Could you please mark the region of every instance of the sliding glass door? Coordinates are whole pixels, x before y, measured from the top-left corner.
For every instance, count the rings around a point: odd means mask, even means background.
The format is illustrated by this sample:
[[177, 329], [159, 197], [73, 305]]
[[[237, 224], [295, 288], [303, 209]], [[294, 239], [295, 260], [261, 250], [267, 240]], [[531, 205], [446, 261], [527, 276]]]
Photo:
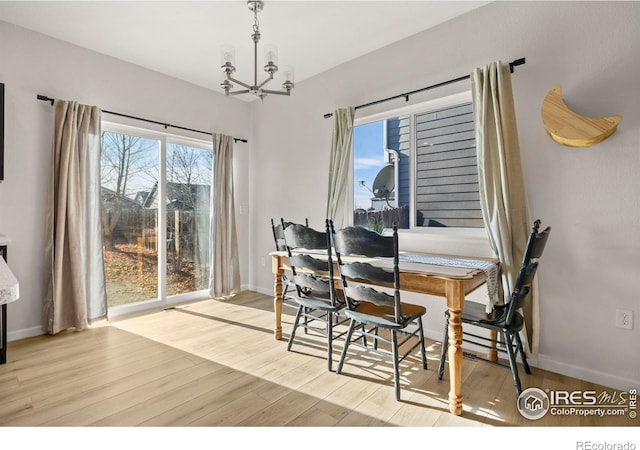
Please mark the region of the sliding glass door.
[[185, 294], [208, 288], [209, 275], [210, 209], [211, 178], [213, 159], [211, 149], [169, 143], [167, 147], [166, 170], [166, 178], [167, 206], [166, 210], [167, 250], [167, 295]]
[[204, 297], [208, 286], [209, 264], [209, 234], [210, 198], [212, 166], [212, 150], [209, 142], [183, 139], [175, 136], [127, 127], [103, 123], [101, 169], [102, 183], [101, 187], [105, 273], [109, 313], [115, 315], [197, 297]]
[[157, 195], [160, 147], [160, 141], [137, 135], [108, 131], [102, 131], [101, 171], [102, 183], [101, 187], [104, 242], [105, 275], [109, 308], [145, 301], [158, 298], [158, 264], [157, 241], [158, 210], [156, 203], [150, 199]]

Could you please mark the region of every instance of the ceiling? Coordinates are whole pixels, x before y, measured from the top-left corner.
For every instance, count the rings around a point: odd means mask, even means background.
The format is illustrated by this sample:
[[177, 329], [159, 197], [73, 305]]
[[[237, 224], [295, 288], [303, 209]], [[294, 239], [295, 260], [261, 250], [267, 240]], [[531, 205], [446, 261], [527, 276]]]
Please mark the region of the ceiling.
[[[221, 92], [220, 49], [222, 45], [234, 45], [236, 53], [236, 79], [253, 84], [253, 44], [251, 37], [254, 18], [245, 0], [221, 1], [0, 1], [0, 20], [51, 36], [200, 86]], [[351, 60], [489, 3], [485, 1], [271, 1], [267, 0], [258, 16], [262, 38], [258, 46], [258, 63], [261, 68], [264, 45], [273, 43], [278, 49], [280, 66], [289, 65], [294, 66], [296, 83]], [[264, 88], [279, 89], [281, 81], [277, 78]], [[259, 68], [258, 83], [264, 79], [265, 73]], [[242, 100], [252, 100], [255, 96], [241, 95]]]

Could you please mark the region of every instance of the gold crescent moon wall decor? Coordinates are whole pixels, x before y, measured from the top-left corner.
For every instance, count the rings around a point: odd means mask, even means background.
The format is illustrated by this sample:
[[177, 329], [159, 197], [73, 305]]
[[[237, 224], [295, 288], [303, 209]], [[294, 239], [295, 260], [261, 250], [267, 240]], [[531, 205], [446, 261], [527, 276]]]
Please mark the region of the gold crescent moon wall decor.
[[558, 84], [551, 89], [544, 98], [541, 110], [542, 121], [547, 132], [554, 141], [565, 146], [585, 148], [599, 143], [613, 134], [622, 118], [620, 115], [601, 118], [592, 118], [583, 116], [574, 112], [567, 107], [562, 96], [561, 86]]

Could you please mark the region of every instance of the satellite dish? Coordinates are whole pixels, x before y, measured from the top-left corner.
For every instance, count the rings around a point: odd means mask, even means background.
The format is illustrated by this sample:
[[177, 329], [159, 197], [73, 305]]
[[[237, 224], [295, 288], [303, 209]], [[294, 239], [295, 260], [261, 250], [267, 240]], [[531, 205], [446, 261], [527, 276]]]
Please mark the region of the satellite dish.
[[395, 187], [394, 176], [394, 165], [387, 165], [382, 168], [376, 176], [373, 183], [372, 191], [375, 198], [384, 198], [388, 200], [389, 195], [392, 193]]

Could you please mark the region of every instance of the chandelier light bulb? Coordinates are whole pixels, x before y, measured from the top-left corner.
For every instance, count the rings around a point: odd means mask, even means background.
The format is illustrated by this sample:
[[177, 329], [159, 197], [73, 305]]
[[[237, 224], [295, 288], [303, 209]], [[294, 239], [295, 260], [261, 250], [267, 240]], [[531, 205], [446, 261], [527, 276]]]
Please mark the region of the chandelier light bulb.
[[223, 46], [221, 49], [221, 70], [228, 75], [232, 74], [235, 70], [235, 51], [234, 47], [230, 46]]
[[235, 60], [235, 51], [234, 47], [230, 46], [224, 46], [222, 49], [222, 63], [229, 63], [234, 64]]
[[277, 66], [278, 60], [278, 51], [276, 46], [274, 45], [265, 45], [264, 54], [264, 58], [265, 64], [269, 64], [272, 63]]
[[294, 86], [295, 88], [294, 70], [292, 66], [284, 66], [282, 70], [284, 81], [282, 86], [284, 90], [290, 91]]
[[278, 55], [276, 46], [272, 45], [265, 45], [264, 56], [265, 65], [263, 70], [272, 76], [278, 71], [278, 65], [277, 67], [278, 59]]

